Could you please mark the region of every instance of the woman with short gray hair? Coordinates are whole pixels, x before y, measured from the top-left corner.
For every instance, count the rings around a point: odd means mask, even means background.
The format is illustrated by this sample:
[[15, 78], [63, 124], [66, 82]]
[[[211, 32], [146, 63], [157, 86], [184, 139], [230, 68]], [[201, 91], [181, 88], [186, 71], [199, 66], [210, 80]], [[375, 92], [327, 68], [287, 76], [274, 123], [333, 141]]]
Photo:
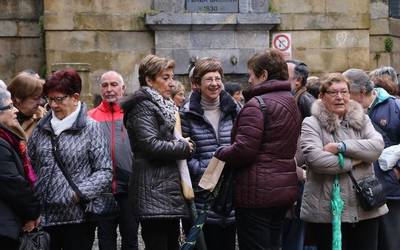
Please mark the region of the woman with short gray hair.
[[0, 199], [0, 234], [0, 245], [2, 249], [17, 249], [18, 237], [22, 231], [31, 231], [39, 225], [40, 205], [38, 199], [34, 194], [33, 189], [36, 179], [32, 166], [27, 154], [26, 148], [25, 135], [16, 118], [17, 109], [13, 105], [10, 92], [0, 87], [0, 185], [1, 194]]
[[369, 75], [369, 76], [372, 82], [373, 81], [376, 86], [376, 87], [380, 87], [384, 89], [390, 94], [396, 96], [400, 95], [399, 94], [399, 86], [397, 74], [394, 68], [392, 67], [385, 66], [380, 68], [379, 68], [372, 71]]

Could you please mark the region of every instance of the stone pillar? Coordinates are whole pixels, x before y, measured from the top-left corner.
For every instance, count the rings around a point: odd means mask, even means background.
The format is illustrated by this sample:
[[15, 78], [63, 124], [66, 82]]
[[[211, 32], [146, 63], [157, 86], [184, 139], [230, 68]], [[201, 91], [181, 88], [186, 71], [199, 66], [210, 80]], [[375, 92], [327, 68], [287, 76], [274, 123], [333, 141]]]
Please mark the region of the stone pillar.
[[53, 72], [64, 69], [69, 68], [71, 68], [77, 71], [81, 78], [82, 82], [81, 101], [86, 103], [89, 109], [90, 108], [92, 107], [93, 99], [92, 90], [91, 85], [89, 79], [90, 68], [90, 64], [86, 63], [55, 63], [51, 65], [51, 72]]

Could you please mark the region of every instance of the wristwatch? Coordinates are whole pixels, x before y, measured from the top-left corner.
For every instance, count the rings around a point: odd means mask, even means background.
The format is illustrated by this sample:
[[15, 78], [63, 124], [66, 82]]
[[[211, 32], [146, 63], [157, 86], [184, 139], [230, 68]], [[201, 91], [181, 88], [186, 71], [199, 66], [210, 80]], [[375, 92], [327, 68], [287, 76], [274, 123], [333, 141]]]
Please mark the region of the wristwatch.
[[338, 154], [339, 153], [344, 153], [346, 151], [346, 147], [344, 143], [343, 142], [339, 142], [337, 145]]

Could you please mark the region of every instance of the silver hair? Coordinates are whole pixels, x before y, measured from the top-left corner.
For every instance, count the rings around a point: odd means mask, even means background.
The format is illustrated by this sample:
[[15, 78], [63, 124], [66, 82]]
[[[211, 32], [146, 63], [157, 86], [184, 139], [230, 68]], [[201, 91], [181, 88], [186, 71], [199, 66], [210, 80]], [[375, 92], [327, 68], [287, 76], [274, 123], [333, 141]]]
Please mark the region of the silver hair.
[[113, 70], [109, 71], [108, 71], [102, 74], [99, 80], [99, 84], [101, 84], [103, 80], [104, 77], [109, 74], [114, 74], [119, 78], [119, 82], [120, 84], [124, 85], [124, 81], [122, 75], [119, 73], [115, 71], [111, 71]]
[[350, 91], [359, 91], [364, 90], [367, 94], [371, 93], [374, 88], [374, 84], [369, 78], [365, 71], [358, 69], [351, 68], [344, 72], [343, 73], [344, 76], [350, 80]]
[[0, 88], [7, 89], [7, 86], [4, 81], [0, 80]]
[[393, 67], [388, 66], [384, 66], [379, 68], [378, 68], [370, 72], [369, 77], [372, 79], [376, 77], [378, 77], [386, 75], [390, 76], [391, 80], [396, 84], [399, 85], [398, 76], [397, 78], [397, 73]]
[[6, 102], [10, 99], [11, 99], [11, 93], [7, 90], [3, 88], [0, 88], [0, 107], [6, 106]]

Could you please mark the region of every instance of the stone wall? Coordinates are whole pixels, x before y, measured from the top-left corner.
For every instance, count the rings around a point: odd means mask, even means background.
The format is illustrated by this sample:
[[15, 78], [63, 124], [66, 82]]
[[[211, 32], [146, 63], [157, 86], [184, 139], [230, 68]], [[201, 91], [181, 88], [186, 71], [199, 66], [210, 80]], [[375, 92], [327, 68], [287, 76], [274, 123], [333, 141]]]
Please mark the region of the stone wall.
[[41, 1], [33, 0], [2, 0], [0, 4], [0, 79], [1, 79], [8, 83], [17, 72], [30, 68], [38, 72], [44, 70], [44, 63], [43, 40], [41, 37], [41, 30], [39, 22], [43, 12], [43, 6]]
[[313, 73], [319, 75], [326, 72], [334, 72], [343, 71], [351, 67], [369, 69], [369, 50], [370, 4], [368, 0], [339, 0], [335, 1], [327, 0], [300, 0], [296, 1], [288, 0], [271, 0], [271, 5], [270, 10], [281, 14], [281, 24], [277, 27], [277, 31], [291, 33], [292, 37], [292, 57], [298, 59], [302, 60], [309, 65]]
[[97, 94], [98, 89], [95, 83], [101, 74], [108, 70], [116, 70], [122, 74], [127, 85], [128, 93], [138, 88], [137, 74], [139, 61], [146, 55], [152, 52], [154, 47], [154, 36], [144, 25], [144, 15], [152, 9], [152, 1], [117, 0], [113, 1], [93, 0], [44, 0], [45, 16], [44, 28], [46, 32], [46, 49], [47, 67], [50, 72], [53, 64], [62, 63], [86, 63], [90, 64], [89, 80], [92, 87], [90, 91]]
[[[371, 69], [382, 66], [391, 66], [395, 68], [397, 72], [400, 72], [400, 19], [389, 18], [389, 12], [387, 0], [371, 0], [371, 18], [370, 41], [370, 65]], [[390, 42], [393, 45], [390, 51]]]

